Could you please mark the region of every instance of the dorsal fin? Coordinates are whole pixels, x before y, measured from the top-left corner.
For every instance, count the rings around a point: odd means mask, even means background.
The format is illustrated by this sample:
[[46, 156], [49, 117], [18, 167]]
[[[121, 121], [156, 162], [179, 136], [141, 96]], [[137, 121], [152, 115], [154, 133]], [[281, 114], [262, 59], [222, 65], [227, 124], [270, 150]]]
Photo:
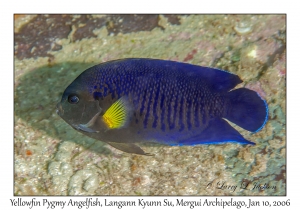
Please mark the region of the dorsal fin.
[[[165, 60], [154, 59], [142, 58], [129, 58], [113, 61], [117, 65], [121, 63], [125, 66], [131, 69], [143, 71], [145, 69], [163, 70], [163, 72], [169, 74], [172, 72], [176, 71], [179, 73], [183, 72], [191, 77], [199, 77], [203, 79], [203, 81], [213, 89], [219, 92], [227, 92], [234, 88], [238, 84], [243, 81], [236, 75], [228, 71], [215, 68], [207, 67], [200, 66], [187, 63]], [[135, 68], [137, 66], [140, 68]]]
[[206, 83], [208, 85], [213, 89], [218, 92], [227, 92], [234, 88], [236, 85], [242, 82], [242, 80], [236, 75], [227, 71], [215, 68], [206, 67], [189, 64], [175, 62], [174, 65], [176, 65], [180, 70], [185, 71], [186, 71], [188, 75], [193, 77], [197, 76], [203, 79]]

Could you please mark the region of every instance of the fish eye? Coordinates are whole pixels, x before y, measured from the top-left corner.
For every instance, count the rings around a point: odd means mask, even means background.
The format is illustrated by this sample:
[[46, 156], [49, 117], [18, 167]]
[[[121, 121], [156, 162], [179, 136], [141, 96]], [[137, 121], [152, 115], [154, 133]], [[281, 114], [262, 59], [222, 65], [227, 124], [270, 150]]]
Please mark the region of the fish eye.
[[72, 104], [77, 104], [79, 101], [79, 97], [76, 95], [69, 95], [68, 98], [68, 102]]

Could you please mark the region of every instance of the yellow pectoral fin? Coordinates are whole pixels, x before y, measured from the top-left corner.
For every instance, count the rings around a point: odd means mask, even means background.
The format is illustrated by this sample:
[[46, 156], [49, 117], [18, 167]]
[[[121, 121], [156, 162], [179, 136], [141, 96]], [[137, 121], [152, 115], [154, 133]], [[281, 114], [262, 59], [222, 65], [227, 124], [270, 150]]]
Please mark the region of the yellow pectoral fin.
[[131, 116], [131, 108], [126, 97], [122, 97], [110, 106], [103, 116], [103, 120], [108, 127], [108, 128], [112, 129], [121, 128], [125, 126], [128, 122]]

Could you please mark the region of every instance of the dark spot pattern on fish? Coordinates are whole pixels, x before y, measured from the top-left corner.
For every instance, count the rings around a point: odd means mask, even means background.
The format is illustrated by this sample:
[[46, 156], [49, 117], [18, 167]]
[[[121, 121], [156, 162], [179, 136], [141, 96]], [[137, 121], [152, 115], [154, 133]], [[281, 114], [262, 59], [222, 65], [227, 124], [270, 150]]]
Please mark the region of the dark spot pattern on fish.
[[159, 123], [159, 118], [158, 113], [160, 112], [158, 104], [158, 100], [161, 94], [160, 93], [160, 85], [158, 85], [155, 91], [155, 96], [153, 106], [153, 112], [154, 120], [152, 126], [152, 128], [157, 128], [157, 124]]
[[153, 93], [152, 89], [153, 89], [151, 86], [149, 92], [147, 92], [147, 100], [146, 98], [147, 107], [145, 116], [143, 124], [144, 124], [144, 127], [145, 129], [148, 128], [148, 122], [150, 121], [149, 117], [150, 118], [151, 105], [153, 101], [152, 96], [153, 98]]
[[160, 117], [161, 121], [161, 130], [164, 131], [165, 131], [165, 106], [166, 108], [165, 101], [165, 96], [164, 94], [160, 94], [162, 95], [161, 98], [160, 104], [161, 114], [161, 119]]

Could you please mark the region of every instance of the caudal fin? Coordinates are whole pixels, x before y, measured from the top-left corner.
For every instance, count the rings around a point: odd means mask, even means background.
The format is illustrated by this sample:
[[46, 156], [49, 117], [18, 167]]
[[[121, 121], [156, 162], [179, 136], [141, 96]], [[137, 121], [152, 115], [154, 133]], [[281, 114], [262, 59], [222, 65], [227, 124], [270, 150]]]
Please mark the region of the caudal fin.
[[247, 130], [252, 132], [256, 132], [263, 128], [267, 121], [268, 117], [268, 106], [265, 100], [264, 100], [254, 91], [245, 88], [241, 88], [229, 92], [228, 94], [230, 101], [230, 107], [227, 114], [225, 118], [243, 128]]

